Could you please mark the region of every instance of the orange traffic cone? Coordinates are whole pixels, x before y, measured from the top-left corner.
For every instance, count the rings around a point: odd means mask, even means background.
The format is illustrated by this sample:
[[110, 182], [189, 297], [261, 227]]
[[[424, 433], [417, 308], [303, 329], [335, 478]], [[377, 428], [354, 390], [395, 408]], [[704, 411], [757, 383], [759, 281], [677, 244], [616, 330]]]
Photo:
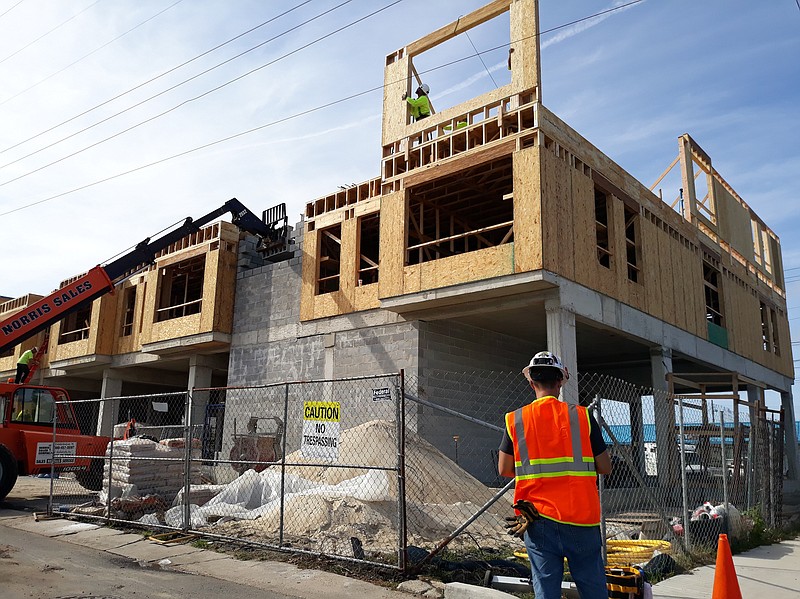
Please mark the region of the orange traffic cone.
[[735, 570], [728, 538], [726, 534], [719, 534], [714, 582], [712, 594], [712, 599], [742, 599], [737, 577]]

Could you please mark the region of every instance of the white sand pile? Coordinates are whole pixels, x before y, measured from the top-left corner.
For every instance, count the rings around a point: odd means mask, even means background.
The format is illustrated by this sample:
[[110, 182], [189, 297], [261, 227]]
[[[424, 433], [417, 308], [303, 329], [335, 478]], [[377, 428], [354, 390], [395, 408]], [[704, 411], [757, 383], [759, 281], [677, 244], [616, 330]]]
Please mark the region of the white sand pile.
[[[369, 553], [393, 553], [398, 545], [397, 475], [393, 471], [298, 465], [286, 467], [284, 523], [284, 540], [298, 547], [340, 555], [352, 555], [350, 537], [357, 537]], [[413, 433], [406, 433], [406, 509], [409, 544], [432, 547], [474, 514], [495, 492], [467, 473], [433, 446]], [[249, 471], [230, 484], [216, 497], [203, 506], [192, 506], [192, 524], [198, 526], [217, 521], [213, 532], [277, 544], [280, 519], [280, 467], [272, 467], [260, 473]], [[384, 421], [372, 421], [344, 431], [340, 435], [338, 463], [377, 467], [395, 467], [397, 446], [394, 424]], [[450, 546], [493, 547], [519, 544], [505, 534], [503, 517], [511, 513], [510, 491], [467, 529], [468, 534], [453, 541]], [[287, 463], [315, 463], [319, 459], [305, 459], [299, 451], [287, 456]]]

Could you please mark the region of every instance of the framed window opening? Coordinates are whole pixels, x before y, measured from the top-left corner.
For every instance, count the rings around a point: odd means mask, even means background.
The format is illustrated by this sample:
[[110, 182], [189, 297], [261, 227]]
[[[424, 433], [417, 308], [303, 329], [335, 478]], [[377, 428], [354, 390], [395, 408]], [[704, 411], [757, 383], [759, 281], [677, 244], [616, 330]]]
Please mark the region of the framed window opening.
[[68, 343], [88, 339], [89, 335], [92, 312], [92, 304], [82, 307], [68, 315], [60, 322], [59, 343]]
[[133, 287], [129, 287], [124, 290], [123, 303], [123, 317], [121, 331], [121, 336], [123, 337], [132, 335], [133, 331], [133, 326], [135, 318], [136, 296], [136, 286]]
[[705, 260], [703, 262], [703, 271], [706, 311], [706, 317], [707, 321], [721, 327], [725, 328], [721, 297], [721, 277], [719, 269]]
[[161, 270], [159, 285], [160, 291], [158, 305], [156, 312], [156, 322], [160, 322], [199, 313], [202, 307], [206, 256], [203, 254], [166, 267]]
[[341, 261], [341, 223], [319, 231], [318, 257], [317, 261], [318, 267], [317, 285], [316, 294], [323, 294], [338, 291], [340, 287]]
[[625, 205], [624, 207], [625, 229], [627, 272], [627, 276], [630, 281], [637, 283], [641, 283], [641, 269], [640, 267], [641, 255], [639, 228], [639, 213]]
[[375, 213], [358, 218], [358, 227], [359, 235], [358, 239], [359, 267], [357, 275], [357, 286], [365, 285], [377, 283], [379, 279], [379, 251], [380, 247], [379, 238], [380, 221], [379, 213]]
[[612, 269], [612, 253], [610, 243], [611, 235], [609, 215], [610, 213], [610, 195], [595, 186], [595, 219], [596, 237], [597, 259], [600, 265], [608, 269]]
[[413, 265], [513, 242], [513, 177], [512, 158], [508, 156], [468, 169], [457, 174], [421, 184], [410, 189], [407, 207], [406, 248], [405, 265]]

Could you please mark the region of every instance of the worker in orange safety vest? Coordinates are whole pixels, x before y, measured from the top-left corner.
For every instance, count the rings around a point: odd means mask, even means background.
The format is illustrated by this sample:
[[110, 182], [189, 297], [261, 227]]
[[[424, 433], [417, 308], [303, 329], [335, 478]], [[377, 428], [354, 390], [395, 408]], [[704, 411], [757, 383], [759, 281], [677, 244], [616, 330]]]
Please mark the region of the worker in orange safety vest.
[[515, 478], [515, 518], [507, 518], [509, 533], [523, 537], [531, 565], [533, 587], [537, 599], [560, 599], [564, 558], [568, 561], [570, 572], [582, 599], [604, 599], [608, 597], [603, 559], [597, 474], [610, 474], [611, 463], [600, 428], [591, 413], [584, 407], [565, 403], [558, 399], [561, 388], [569, 378], [568, 370], [554, 353], [544, 351], [536, 354], [523, 372], [536, 395], [536, 400], [505, 416], [506, 431], [499, 449], [498, 470], [501, 475]]

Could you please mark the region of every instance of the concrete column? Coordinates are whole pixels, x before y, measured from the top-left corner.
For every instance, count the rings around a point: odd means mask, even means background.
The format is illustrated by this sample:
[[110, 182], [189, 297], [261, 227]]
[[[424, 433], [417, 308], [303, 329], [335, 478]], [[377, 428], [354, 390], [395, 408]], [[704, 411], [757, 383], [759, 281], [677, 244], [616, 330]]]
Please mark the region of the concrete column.
[[796, 417], [794, 409], [792, 392], [781, 392], [781, 400], [784, 411], [785, 425], [785, 453], [788, 463], [788, 479], [795, 481], [800, 480], [800, 462], [798, 462], [798, 442], [795, 425]]
[[[119, 410], [119, 401], [100, 401], [97, 426], [97, 435], [104, 436], [113, 436], [113, 427], [117, 422]], [[117, 372], [112, 369], [104, 369], [103, 374], [101, 392], [101, 399], [121, 397], [122, 393], [122, 380]]]
[[676, 466], [679, 461], [679, 450], [676, 440], [675, 430], [676, 416], [671, 396], [668, 396], [669, 388], [666, 375], [672, 372], [672, 350], [663, 346], [650, 349], [652, 384], [653, 388], [656, 393], [654, 397], [654, 414], [656, 434], [658, 480], [662, 484], [671, 486], [675, 482], [680, 482], [678, 475], [680, 471]]
[[567, 403], [578, 404], [578, 383], [575, 313], [563, 306], [558, 299], [548, 299], [545, 303], [547, 331], [547, 350], [557, 354], [568, 369], [570, 374], [570, 378], [563, 387], [561, 393], [561, 399]]
[[204, 356], [194, 355], [189, 358], [189, 366], [188, 389], [192, 394], [192, 400], [191, 425], [202, 425], [205, 417], [206, 407], [208, 403], [209, 395], [209, 391], [191, 391], [196, 388], [204, 390], [212, 386], [212, 368], [208, 366]]

